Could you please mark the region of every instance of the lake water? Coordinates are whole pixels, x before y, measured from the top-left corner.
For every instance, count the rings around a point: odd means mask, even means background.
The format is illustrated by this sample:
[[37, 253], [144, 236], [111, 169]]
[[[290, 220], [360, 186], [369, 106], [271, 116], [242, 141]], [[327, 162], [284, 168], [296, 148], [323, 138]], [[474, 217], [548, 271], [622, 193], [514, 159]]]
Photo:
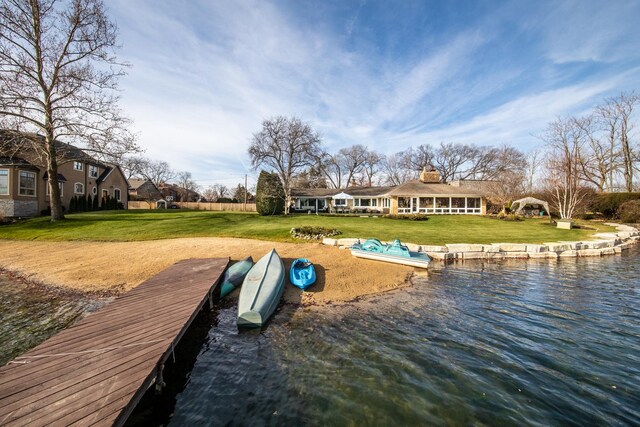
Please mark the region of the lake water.
[[436, 269], [416, 278], [414, 286], [339, 307], [282, 308], [263, 331], [238, 331], [235, 324], [236, 312], [235, 301], [225, 301], [212, 312], [202, 314], [176, 353], [176, 365], [167, 369], [165, 394], [148, 393], [130, 420], [130, 425], [536, 425], [639, 425], [640, 417], [640, 246], [620, 256], [544, 261], [467, 262]]

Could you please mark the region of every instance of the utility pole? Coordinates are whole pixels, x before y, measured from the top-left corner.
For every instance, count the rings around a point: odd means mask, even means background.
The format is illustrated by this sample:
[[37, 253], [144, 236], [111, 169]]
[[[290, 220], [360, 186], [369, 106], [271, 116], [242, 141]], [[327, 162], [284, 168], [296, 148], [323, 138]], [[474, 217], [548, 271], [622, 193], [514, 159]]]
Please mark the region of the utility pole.
[[243, 211], [245, 211], [246, 213], [247, 197], [247, 192], [248, 194], [247, 185], [247, 174], [245, 174], [245, 182], [244, 187], [245, 191], [244, 196], [244, 200]]

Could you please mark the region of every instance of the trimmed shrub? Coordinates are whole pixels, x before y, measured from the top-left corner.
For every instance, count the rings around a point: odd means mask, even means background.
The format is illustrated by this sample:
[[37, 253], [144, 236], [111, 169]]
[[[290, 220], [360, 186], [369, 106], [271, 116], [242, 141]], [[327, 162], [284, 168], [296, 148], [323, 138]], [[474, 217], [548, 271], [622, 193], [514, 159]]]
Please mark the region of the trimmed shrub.
[[424, 221], [428, 220], [428, 216], [425, 214], [396, 214], [398, 215], [391, 214], [387, 214], [389, 215], [384, 215], [384, 218], [398, 220], [422, 221]]
[[283, 213], [284, 209], [284, 190], [278, 174], [261, 171], [257, 184], [256, 191], [256, 209], [260, 216], [275, 215], [279, 215]]
[[91, 210], [97, 211], [98, 209], [99, 211], [99, 202], [100, 202], [98, 194], [97, 194], [93, 197], [92, 202]]
[[619, 210], [622, 204], [628, 201], [640, 199], [640, 193], [634, 192], [636, 193], [602, 193], [595, 195], [589, 207], [591, 211], [600, 213], [609, 219], [619, 217]]
[[69, 204], [69, 212], [72, 213], [77, 211], [77, 197], [75, 196], [71, 198]]
[[622, 222], [627, 223], [640, 223], [640, 200], [631, 200], [622, 204], [619, 209], [619, 217]]
[[340, 230], [321, 227], [304, 226], [297, 228], [292, 228], [290, 232], [291, 235], [296, 238], [310, 240], [318, 240], [327, 237], [335, 236], [341, 234]]

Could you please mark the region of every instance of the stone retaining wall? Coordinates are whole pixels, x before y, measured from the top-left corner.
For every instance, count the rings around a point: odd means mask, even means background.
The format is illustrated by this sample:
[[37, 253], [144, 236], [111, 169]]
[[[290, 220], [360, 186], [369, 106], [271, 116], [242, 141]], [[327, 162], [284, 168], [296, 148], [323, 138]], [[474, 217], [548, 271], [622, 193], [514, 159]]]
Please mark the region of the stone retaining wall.
[[[472, 244], [422, 245], [410, 243], [404, 243], [411, 251], [427, 253], [433, 260], [448, 261], [459, 260], [482, 259], [486, 260], [511, 258], [528, 259], [554, 259], [571, 257], [601, 256], [621, 253], [640, 241], [640, 231], [634, 227], [611, 223], [606, 223], [617, 228], [617, 233], [594, 233], [594, 240], [584, 241], [564, 241], [540, 244], [510, 243]], [[337, 239], [325, 238], [322, 243], [328, 245], [346, 249], [367, 239], [349, 238]]]

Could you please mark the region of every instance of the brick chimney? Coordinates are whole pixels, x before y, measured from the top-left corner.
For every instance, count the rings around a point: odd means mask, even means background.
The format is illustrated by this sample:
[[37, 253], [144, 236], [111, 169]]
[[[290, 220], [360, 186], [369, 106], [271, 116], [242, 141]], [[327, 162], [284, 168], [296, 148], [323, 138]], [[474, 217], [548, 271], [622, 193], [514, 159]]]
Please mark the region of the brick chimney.
[[440, 175], [437, 171], [433, 166], [425, 166], [420, 174], [420, 181], [424, 183], [439, 183], [440, 181]]

